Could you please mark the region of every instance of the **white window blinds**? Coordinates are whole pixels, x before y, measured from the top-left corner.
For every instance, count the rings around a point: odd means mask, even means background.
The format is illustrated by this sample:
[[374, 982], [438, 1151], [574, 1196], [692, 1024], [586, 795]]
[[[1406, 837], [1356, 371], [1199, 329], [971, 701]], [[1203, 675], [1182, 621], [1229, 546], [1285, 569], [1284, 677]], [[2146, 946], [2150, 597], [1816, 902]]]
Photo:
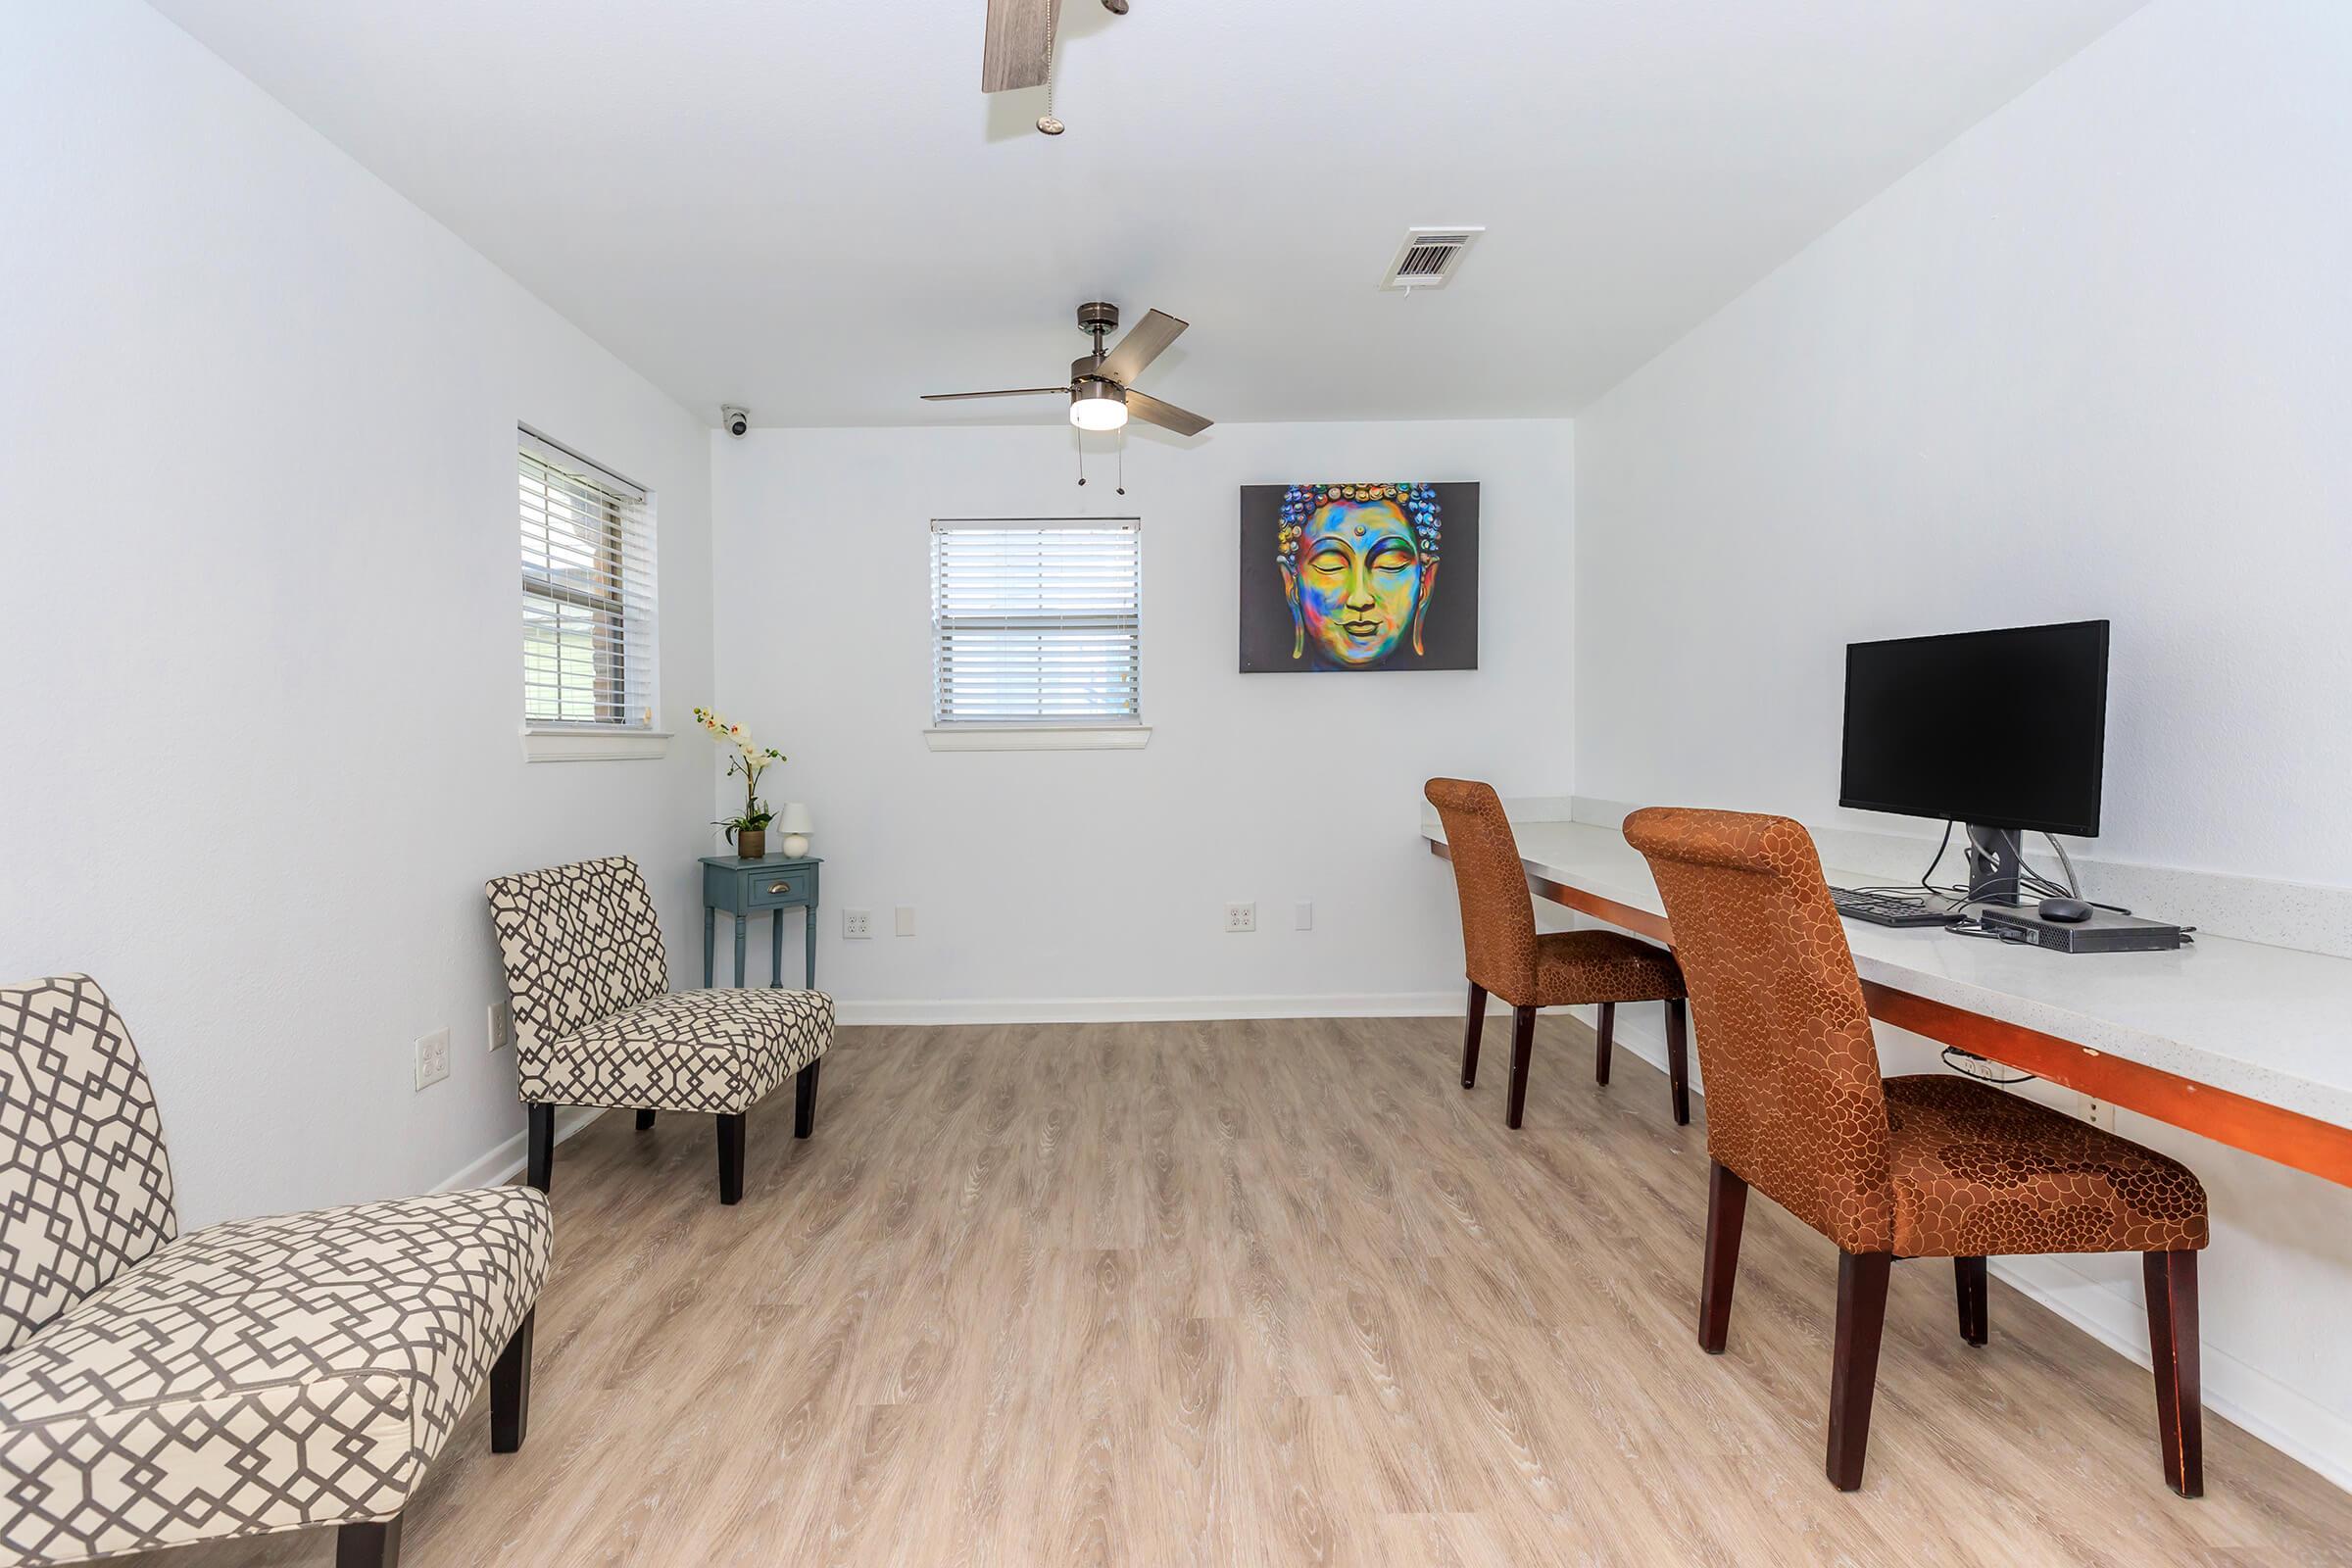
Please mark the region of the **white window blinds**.
[[652, 729], [657, 687], [655, 621], [657, 592], [653, 523], [646, 491], [525, 430], [520, 432], [518, 460], [524, 710], [526, 725], [595, 725]]
[[1068, 520], [935, 520], [932, 526], [934, 718], [935, 724], [1131, 724], [1140, 722], [1140, 521], [1132, 518]]

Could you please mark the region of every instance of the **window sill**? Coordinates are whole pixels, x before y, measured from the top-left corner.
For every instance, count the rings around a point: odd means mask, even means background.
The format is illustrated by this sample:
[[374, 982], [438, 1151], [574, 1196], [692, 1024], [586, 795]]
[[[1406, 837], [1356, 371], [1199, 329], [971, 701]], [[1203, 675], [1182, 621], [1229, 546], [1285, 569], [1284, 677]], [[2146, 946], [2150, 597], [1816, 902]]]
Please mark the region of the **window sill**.
[[1146, 747], [1152, 734], [1151, 726], [1139, 724], [1076, 725], [966, 724], [926, 729], [924, 735], [930, 750], [946, 752], [1089, 750], [1132, 750]]
[[670, 732], [576, 727], [527, 727], [520, 732], [525, 762], [557, 762], [610, 760], [654, 760], [665, 757]]

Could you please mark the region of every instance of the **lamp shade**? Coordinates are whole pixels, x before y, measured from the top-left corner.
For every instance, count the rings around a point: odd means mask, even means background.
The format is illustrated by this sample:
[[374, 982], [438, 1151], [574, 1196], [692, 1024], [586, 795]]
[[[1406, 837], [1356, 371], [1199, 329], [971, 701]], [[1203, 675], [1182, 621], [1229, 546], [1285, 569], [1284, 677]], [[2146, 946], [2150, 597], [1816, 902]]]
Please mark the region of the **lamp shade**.
[[787, 803], [782, 808], [776, 822], [778, 832], [785, 834], [808, 834], [814, 831], [809, 808], [804, 803]]
[[1073, 391], [1070, 412], [1071, 422], [1081, 430], [1100, 431], [1115, 430], [1123, 426], [1129, 417], [1125, 390], [1117, 385], [1098, 379], [1080, 380]]

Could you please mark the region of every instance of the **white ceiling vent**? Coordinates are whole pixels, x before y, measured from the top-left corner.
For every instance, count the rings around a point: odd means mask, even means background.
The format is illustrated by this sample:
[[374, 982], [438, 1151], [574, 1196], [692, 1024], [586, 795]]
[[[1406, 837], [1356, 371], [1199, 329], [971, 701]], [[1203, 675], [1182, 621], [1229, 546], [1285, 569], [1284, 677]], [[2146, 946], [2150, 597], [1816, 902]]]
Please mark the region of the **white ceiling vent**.
[[1409, 229], [1380, 286], [1387, 290], [1409, 290], [1443, 287], [1452, 279], [1466, 251], [1485, 230], [1483, 224], [1444, 227], [1417, 227]]

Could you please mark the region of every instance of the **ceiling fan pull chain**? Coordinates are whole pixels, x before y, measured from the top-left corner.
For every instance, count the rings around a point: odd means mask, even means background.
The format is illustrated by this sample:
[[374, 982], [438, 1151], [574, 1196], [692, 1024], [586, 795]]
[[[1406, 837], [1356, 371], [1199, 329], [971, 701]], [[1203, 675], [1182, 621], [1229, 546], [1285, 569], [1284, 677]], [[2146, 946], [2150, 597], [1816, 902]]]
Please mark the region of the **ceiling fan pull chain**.
[[1050, 24], [1048, 34], [1045, 77], [1046, 99], [1046, 112], [1035, 122], [1038, 131], [1050, 136], [1057, 136], [1063, 133], [1066, 125], [1054, 115], [1054, 70], [1057, 59], [1057, 24]]
[[1077, 483], [1079, 487], [1084, 487], [1087, 482], [1084, 471], [1084, 455], [1083, 432], [1073, 425], [1073, 435], [1077, 456], [1078, 476]]
[[1123, 423], [1117, 431], [1117, 487], [1116, 492], [1120, 497], [1126, 494], [1123, 476], [1123, 461], [1125, 438], [1124, 432], [1125, 427]]

